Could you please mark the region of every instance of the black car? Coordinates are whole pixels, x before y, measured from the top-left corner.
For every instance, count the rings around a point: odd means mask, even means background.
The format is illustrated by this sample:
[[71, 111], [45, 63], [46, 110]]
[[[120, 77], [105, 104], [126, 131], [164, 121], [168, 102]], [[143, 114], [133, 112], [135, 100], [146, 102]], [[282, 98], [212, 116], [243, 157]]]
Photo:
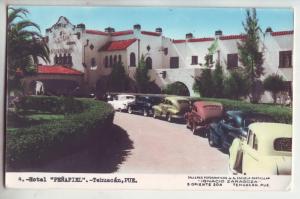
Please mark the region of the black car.
[[127, 110], [129, 114], [134, 113], [132, 112], [137, 112], [141, 113], [145, 116], [151, 115], [153, 114], [152, 107], [153, 106], [158, 104], [162, 101], [162, 97], [154, 96], [136, 96], [136, 100], [128, 104], [128, 106]]
[[227, 151], [231, 145], [235, 137], [236, 138], [245, 138], [247, 137], [248, 127], [251, 123], [256, 122], [274, 122], [274, 120], [269, 116], [262, 114], [250, 112], [236, 111], [227, 111], [224, 116], [223, 119], [218, 122], [212, 123], [210, 124], [209, 129], [208, 139], [210, 146], [215, 146], [220, 148], [225, 151]]

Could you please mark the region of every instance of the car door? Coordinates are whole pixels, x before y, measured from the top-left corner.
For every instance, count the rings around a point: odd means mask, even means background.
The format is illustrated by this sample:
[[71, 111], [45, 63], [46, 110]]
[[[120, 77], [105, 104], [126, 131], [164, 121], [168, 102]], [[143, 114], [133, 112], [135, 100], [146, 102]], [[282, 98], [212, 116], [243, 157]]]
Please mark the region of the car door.
[[191, 118], [194, 123], [198, 123], [200, 118], [199, 119], [198, 111], [197, 107], [194, 105], [193, 104], [191, 114]]
[[258, 171], [259, 173], [259, 164], [258, 145], [258, 141], [256, 136], [254, 132], [250, 130], [249, 129], [247, 140], [247, 145], [246, 143], [243, 147], [243, 161], [242, 168], [243, 166], [242, 172], [245, 174], [257, 174]]
[[239, 125], [235, 117], [228, 115], [229, 116], [225, 117], [222, 127], [223, 128], [223, 132], [225, 133], [227, 137], [226, 138], [228, 143], [231, 144], [234, 138], [238, 137], [239, 133], [240, 130]]

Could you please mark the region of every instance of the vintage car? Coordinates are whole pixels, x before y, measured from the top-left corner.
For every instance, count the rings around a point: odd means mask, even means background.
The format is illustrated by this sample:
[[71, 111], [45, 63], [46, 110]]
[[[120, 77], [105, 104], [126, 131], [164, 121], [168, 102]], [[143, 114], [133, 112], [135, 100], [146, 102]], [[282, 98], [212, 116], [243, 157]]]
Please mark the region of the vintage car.
[[112, 100], [108, 101], [108, 103], [112, 105], [115, 111], [116, 110], [120, 111], [127, 110], [128, 105], [129, 103], [134, 101], [135, 100], [135, 96], [131, 95], [123, 94], [120, 94], [113, 96]]
[[154, 118], [159, 117], [164, 117], [170, 122], [171, 122], [175, 119], [184, 119], [185, 112], [186, 113], [189, 109], [189, 101], [187, 98], [178, 96], [168, 96], [170, 97], [165, 97], [160, 104], [153, 106], [153, 116]]
[[292, 159], [292, 125], [287, 124], [273, 123], [252, 123], [249, 127], [248, 134], [246, 138], [242, 139], [237, 138], [233, 141], [232, 145], [229, 150], [229, 169], [233, 174], [240, 173], [247, 175], [291, 175]]
[[152, 108], [153, 106], [158, 104], [162, 101], [162, 97], [154, 96], [143, 96], [139, 95], [141, 96], [136, 96], [135, 100], [134, 101], [129, 103], [127, 109], [128, 113], [130, 114], [134, 112], [138, 112], [143, 114], [145, 116], [152, 115], [153, 113]]
[[209, 123], [223, 116], [223, 107], [221, 103], [205, 101], [195, 101], [195, 102], [191, 104], [190, 110], [185, 115], [187, 128], [190, 128], [194, 134], [195, 134], [199, 127], [202, 128], [207, 128]]
[[209, 125], [208, 136], [208, 141], [210, 145], [211, 146], [215, 146], [220, 148], [224, 151], [227, 151], [228, 149], [231, 145], [234, 138], [239, 138], [246, 137], [247, 135], [249, 123], [250, 124], [254, 122], [273, 122], [274, 120], [269, 116], [263, 114], [250, 112], [236, 111], [227, 111], [223, 117], [223, 119], [217, 122], [213, 122]]

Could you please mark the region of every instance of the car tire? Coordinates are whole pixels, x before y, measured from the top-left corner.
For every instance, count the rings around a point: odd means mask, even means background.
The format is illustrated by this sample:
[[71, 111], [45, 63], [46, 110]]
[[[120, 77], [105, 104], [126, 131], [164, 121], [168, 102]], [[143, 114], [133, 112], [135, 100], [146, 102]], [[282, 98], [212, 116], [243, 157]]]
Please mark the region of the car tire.
[[157, 118], [157, 114], [155, 110], [153, 112], [153, 118], [156, 119]]
[[129, 106], [127, 110], [128, 113], [131, 114], [132, 114], [132, 108]]
[[147, 117], [148, 116], [148, 112], [145, 108], [143, 111], [143, 116]]
[[191, 127], [192, 132], [194, 135], [197, 134], [197, 128], [196, 124], [193, 123]]
[[172, 122], [172, 117], [170, 113], [169, 112], [166, 116], [168, 122]]
[[187, 119], [186, 124], [186, 128], [189, 129], [191, 128], [189, 124], [189, 121]]
[[214, 142], [213, 134], [212, 130], [209, 130], [208, 141], [208, 142], [211, 147], [215, 147], [216, 145], [215, 140]]

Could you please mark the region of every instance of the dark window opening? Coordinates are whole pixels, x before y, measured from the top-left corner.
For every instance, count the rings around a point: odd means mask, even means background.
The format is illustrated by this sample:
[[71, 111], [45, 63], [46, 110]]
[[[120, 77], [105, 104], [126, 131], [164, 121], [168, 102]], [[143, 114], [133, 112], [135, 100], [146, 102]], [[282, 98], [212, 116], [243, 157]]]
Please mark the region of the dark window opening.
[[120, 54], [118, 57], [118, 62], [121, 63], [122, 61], [122, 56]]
[[279, 67], [282, 68], [291, 68], [292, 66], [292, 51], [280, 51], [279, 54]]
[[91, 61], [91, 65], [92, 67], [96, 66], [96, 62], [95, 58], [92, 58]]
[[130, 66], [135, 67], [136, 66], [136, 62], [135, 53], [131, 53], [130, 56]]
[[234, 54], [227, 54], [227, 69], [231, 69], [239, 67], [238, 66], [238, 54], [236, 53]]
[[170, 68], [179, 68], [179, 57], [170, 57]]
[[117, 62], [117, 55], [114, 55], [114, 61], [113, 59], [115, 65]]
[[146, 66], [148, 69], [152, 69], [152, 59], [149, 57], [147, 57], [145, 63], [146, 61]]
[[58, 58], [56, 54], [54, 57], [54, 64], [58, 64]]
[[69, 53], [67, 57], [67, 65], [69, 66], [73, 66], [72, 57], [70, 53]]
[[112, 55], [110, 55], [109, 66], [112, 67], [113, 63], [113, 59]]
[[198, 56], [192, 56], [192, 60], [191, 65], [197, 65], [198, 63]]
[[104, 65], [107, 69], [108, 65], [108, 56], [105, 56], [104, 63]]

